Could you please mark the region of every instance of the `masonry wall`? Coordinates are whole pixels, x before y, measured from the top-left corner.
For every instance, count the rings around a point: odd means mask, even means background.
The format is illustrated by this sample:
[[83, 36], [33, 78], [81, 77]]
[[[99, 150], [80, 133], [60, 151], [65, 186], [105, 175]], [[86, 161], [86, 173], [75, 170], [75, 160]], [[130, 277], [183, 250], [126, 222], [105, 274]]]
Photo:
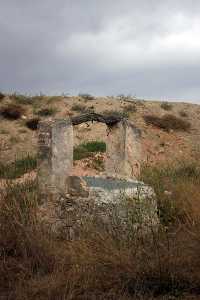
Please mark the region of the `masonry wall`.
[[73, 166], [73, 128], [71, 124], [70, 119], [64, 120], [56, 120], [46, 121], [40, 122], [39, 126], [38, 141], [38, 185], [40, 196], [42, 197], [51, 196], [49, 195], [55, 196], [59, 193], [65, 193], [67, 189], [67, 179], [72, 170]]
[[140, 174], [141, 148], [140, 135], [141, 137], [140, 131], [136, 128], [129, 122], [126, 120], [124, 120], [109, 128], [107, 139], [107, 148], [106, 169], [106, 173], [111, 175], [111, 174], [119, 176], [119, 175], [123, 177], [138, 178]]

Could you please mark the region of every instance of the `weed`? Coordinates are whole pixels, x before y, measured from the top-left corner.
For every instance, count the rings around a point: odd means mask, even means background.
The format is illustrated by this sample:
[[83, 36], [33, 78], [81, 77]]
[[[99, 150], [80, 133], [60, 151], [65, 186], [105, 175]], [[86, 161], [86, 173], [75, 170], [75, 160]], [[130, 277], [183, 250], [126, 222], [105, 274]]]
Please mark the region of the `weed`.
[[57, 111], [58, 110], [52, 107], [50, 108], [45, 108], [41, 109], [35, 113], [37, 114], [37, 115], [46, 117], [47, 116], [51, 116], [56, 114]]
[[11, 136], [10, 138], [10, 142], [11, 144], [15, 144], [19, 142], [20, 142], [20, 138], [15, 136]]
[[162, 102], [160, 106], [161, 106], [161, 108], [167, 111], [173, 110], [172, 109], [173, 107], [171, 103], [167, 102]]
[[10, 94], [10, 98], [16, 102], [16, 104], [23, 105], [31, 105], [33, 102], [31, 97], [25, 95], [14, 93], [11, 96]]
[[130, 104], [124, 107], [124, 112], [127, 113], [134, 113], [138, 110], [137, 109], [135, 104]]
[[14, 162], [6, 164], [0, 163], [0, 178], [10, 179], [14, 179], [19, 177], [28, 172], [36, 168], [37, 164], [37, 160], [35, 156], [32, 156], [28, 155], [25, 157], [20, 159], [16, 159]]
[[81, 160], [81, 159], [89, 157], [93, 155], [93, 153], [98, 152], [105, 152], [106, 150], [106, 144], [104, 142], [98, 141], [94, 141], [85, 143], [79, 145], [74, 148], [74, 160]]
[[107, 110], [101, 113], [106, 116], [110, 116], [124, 118], [128, 118], [128, 112], [126, 111], [109, 110]]
[[187, 112], [186, 112], [182, 110], [182, 111], [179, 112], [179, 115], [182, 117], [188, 117], [188, 116]]
[[0, 134], [9, 134], [9, 131], [5, 129], [1, 128], [3, 129], [0, 129]]
[[4, 93], [0, 92], [0, 101], [4, 99], [5, 95]]
[[158, 117], [154, 115], [148, 115], [144, 116], [144, 119], [146, 123], [146, 124], [150, 125], [149, 124], [162, 129], [166, 131], [174, 130], [179, 131], [187, 131], [190, 129], [191, 125], [188, 121], [183, 120], [172, 115], [168, 114], [169, 115], [165, 115], [162, 117]]
[[88, 100], [94, 100], [95, 98], [95, 97], [87, 93], [79, 93], [79, 95], [77, 95], [87, 101]]
[[82, 112], [80, 113], [85, 113], [87, 111], [87, 107], [85, 105], [81, 104], [75, 104], [74, 105], [73, 104], [71, 108], [73, 111]]

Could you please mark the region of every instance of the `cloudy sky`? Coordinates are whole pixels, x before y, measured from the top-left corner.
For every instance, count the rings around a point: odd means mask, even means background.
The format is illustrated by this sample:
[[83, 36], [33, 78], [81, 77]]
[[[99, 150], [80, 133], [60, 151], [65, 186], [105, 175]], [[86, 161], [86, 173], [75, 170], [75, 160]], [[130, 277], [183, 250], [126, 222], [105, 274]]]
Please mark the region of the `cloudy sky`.
[[36, 93], [40, 92], [51, 94], [71, 93], [69, 94], [88, 93], [96, 95], [106, 95], [131, 94], [141, 98], [181, 100], [200, 103], [200, 0], [56, 0], [0, 0], [0, 90], [8, 92], [14, 91], [29, 93]]

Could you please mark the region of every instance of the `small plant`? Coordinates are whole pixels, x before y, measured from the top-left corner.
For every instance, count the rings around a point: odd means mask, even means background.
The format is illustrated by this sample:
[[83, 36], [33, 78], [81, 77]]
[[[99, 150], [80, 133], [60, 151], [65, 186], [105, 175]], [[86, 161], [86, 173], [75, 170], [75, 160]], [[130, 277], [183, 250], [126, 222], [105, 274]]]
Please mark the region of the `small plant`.
[[94, 157], [92, 160], [92, 168], [97, 170], [98, 171], [102, 172], [103, 171], [105, 170], [104, 162], [102, 158], [100, 157]]
[[83, 113], [87, 111], [87, 107], [85, 105], [81, 104], [74, 104], [71, 109], [74, 111], [80, 112]]
[[167, 111], [173, 110], [171, 109], [173, 108], [172, 104], [171, 104], [168, 102], [162, 102], [160, 106], [161, 106], [161, 108]]
[[10, 94], [10, 98], [16, 102], [16, 104], [25, 105], [31, 105], [33, 102], [31, 97], [25, 95], [14, 93], [11, 96]]
[[79, 95], [77, 95], [85, 100], [94, 100], [95, 99], [94, 96], [90, 95], [92, 94], [84, 93], [79, 93]]
[[20, 159], [16, 159], [14, 162], [6, 164], [0, 163], [0, 178], [10, 179], [14, 179], [19, 177], [28, 172], [36, 168], [37, 164], [37, 160], [35, 156], [32, 156], [28, 155], [25, 157]]
[[0, 134], [9, 134], [9, 131], [5, 129], [1, 128], [3, 129], [0, 129]]
[[51, 107], [52, 108], [45, 108], [41, 109], [35, 113], [38, 114], [36, 115], [47, 117], [45, 116], [50, 116], [54, 115], [57, 111], [55, 108]]
[[124, 112], [127, 113], [135, 113], [137, 110], [136, 105], [132, 104], [130, 104], [124, 107]]
[[11, 136], [10, 138], [10, 142], [11, 144], [15, 144], [19, 142], [20, 142], [20, 138], [15, 136]]
[[26, 121], [26, 125], [29, 129], [33, 130], [37, 130], [38, 126], [38, 124], [40, 120], [39, 118], [33, 118], [31, 119], [30, 119]]
[[144, 119], [147, 125], [152, 125], [159, 128], [164, 130], [168, 132], [171, 130], [182, 131], [187, 131], [190, 129], [191, 125], [190, 123], [186, 121], [169, 114], [167, 115], [162, 116], [164, 117], [158, 117], [154, 115], [148, 115], [144, 116]]
[[126, 111], [108, 110], [110, 111], [107, 110], [102, 113], [102, 114], [106, 116], [112, 116], [122, 118], [128, 118], [128, 112]]
[[74, 160], [81, 160], [81, 159], [89, 157], [93, 155], [93, 153], [102, 152], [102, 153], [106, 151], [106, 144], [104, 142], [100, 141], [93, 141], [91, 142], [83, 143], [79, 145], [74, 148]]
[[183, 110], [179, 112], [179, 114], [180, 116], [186, 118], [184, 117], [188, 117], [188, 114], [184, 111]]
[[5, 119], [14, 120], [20, 119], [22, 115], [24, 112], [24, 108], [22, 106], [14, 104], [8, 104], [7, 106], [3, 107], [0, 109], [0, 113]]

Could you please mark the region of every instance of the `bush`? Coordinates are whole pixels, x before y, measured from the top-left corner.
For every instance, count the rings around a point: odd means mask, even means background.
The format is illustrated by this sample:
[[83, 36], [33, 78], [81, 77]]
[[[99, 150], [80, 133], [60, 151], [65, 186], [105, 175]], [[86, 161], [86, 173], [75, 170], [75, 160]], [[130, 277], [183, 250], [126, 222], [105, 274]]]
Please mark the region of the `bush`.
[[79, 93], [79, 95], [77, 95], [85, 100], [94, 100], [95, 98], [95, 97], [87, 93]]
[[74, 111], [81, 112], [83, 113], [87, 111], [87, 107], [85, 105], [81, 104], [76, 104], [72, 105], [71, 109]]
[[26, 121], [26, 125], [29, 129], [33, 130], [37, 130], [38, 126], [38, 124], [40, 120], [39, 118], [33, 118], [31, 119], [30, 119]]
[[25, 157], [20, 159], [16, 159], [14, 162], [6, 164], [0, 163], [0, 178], [9, 179], [13, 179], [17, 178], [30, 171], [36, 168], [37, 166], [37, 160], [35, 156], [32, 156], [28, 155]]
[[36, 112], [37, 115], [46, 117], [47, 116], [52, 116], [53, 115], [58, 111], [54, 108], [44, 108]]
[[136, 105], [134, 104], [130, 104], [124, 107], [124, 112], [127, 113], [133, 113], [137, 111]]
[[108, 116], [112, 116], [122, 118], [128, 118], [128, 112], [126, 111], [108, 110], [110, 111], [107, 110], [105, 111], [104, 112], [103, 110], [102, 115]]
[[83, 143], [79, 145], [74, 148], [74, 160], [81, 160], [81, 159], [89, 157], [93, 155], [93, 153], [100, 152], [105, 152], [106, 150], [106, 144], [104, 142], [98, 141], [93, 141], [91, 142]]
[[11, 95], [10, 98], [14, 100], [17, 104], [26, 105], [31, 105], [33, 102], [32, 97], [31, 97], [24, 95], [15, 93]]
[[21, 117], [24, 112], [24, 108], [19, 105], [11, 104], [10, 104], [6, 106], [1, 108], [0, 110], [0, 114], [6, 119], [12, 120], [16, 120], [20, 118], [21, 118]]
[[165, 115], [162, 117], [158, 117], [154, 115], [147, 115], [143, 117], [145, 121], [149, 126], [149, 124], [162, 129], [166, 131], [174, 130], [179, 131], [187, 131], [190, 129], [191, 125], [190, 123], [186, 121], [176, 117], [172, 115]]
[[167, 111], [172, 110], [172, 106], [173, 108], [172, 104], [171, 104], [168, 102], [162, 102], [160, 106], [161, 106], [162, 109], [167, 110]]
[[179, 114], [181, 117], [188, 117], [188, 114], [184, 111], [180, 111]]

